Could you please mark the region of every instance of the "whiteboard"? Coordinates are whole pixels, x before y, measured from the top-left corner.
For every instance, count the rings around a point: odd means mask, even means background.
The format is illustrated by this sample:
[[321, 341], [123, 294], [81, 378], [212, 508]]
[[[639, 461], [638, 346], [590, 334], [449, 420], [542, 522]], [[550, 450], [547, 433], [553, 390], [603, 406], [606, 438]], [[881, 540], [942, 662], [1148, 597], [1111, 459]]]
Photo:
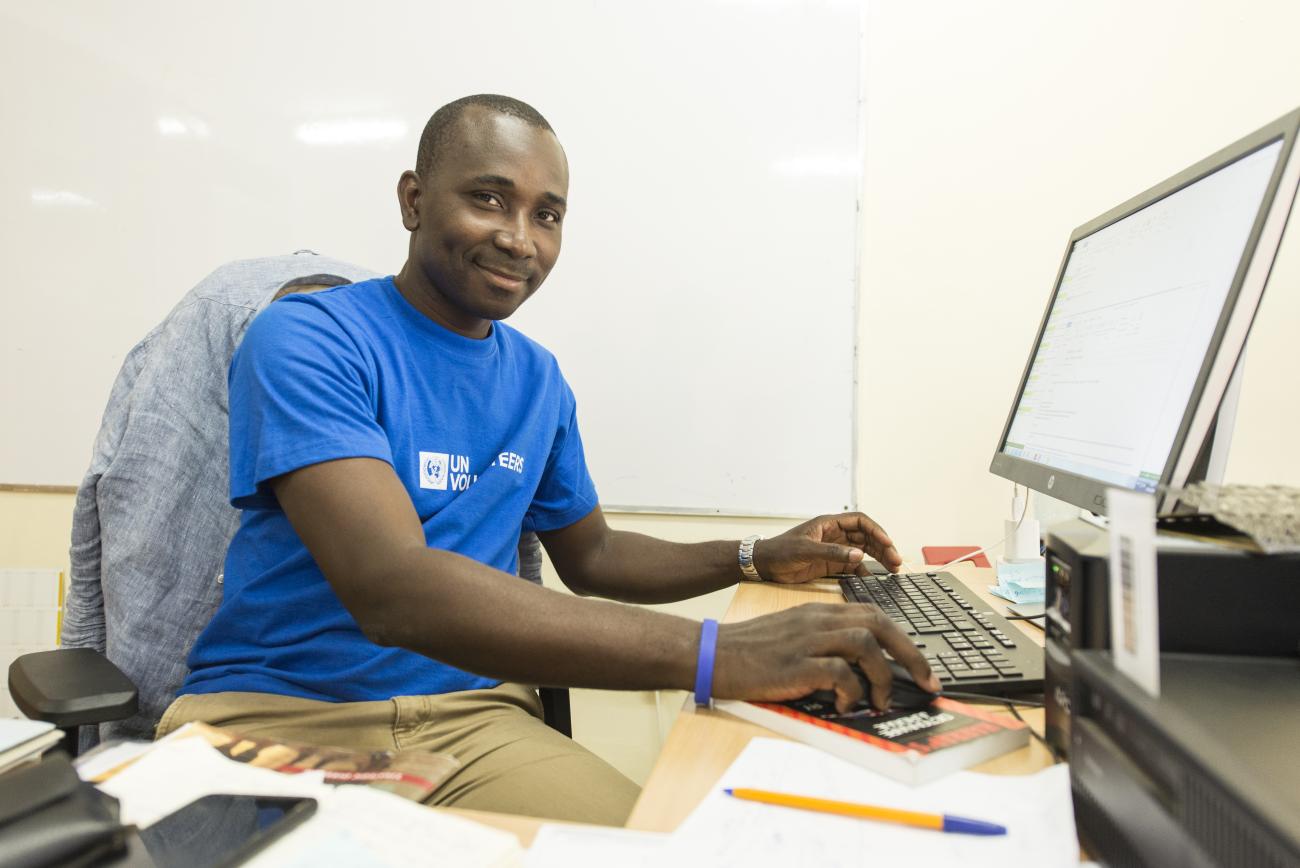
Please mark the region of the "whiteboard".
[[0, 68], [10, 85], [0, 97], [6, 159], [0, 162], [6, 275], [0, 345], [6, 423], [0, 427], [0, 483], [75, 485], [84, 471], [109, 387], [126, 352], [198, 280], [225, 261], [309, 248], [386, 273], [400, 269], [408, 245], [393, 192], [400, 172], [412, 165], [422, 124], [437, 106], [468, 93], [499, 92], [529, 101], [550, 119], [570, 157], [571, 183], [563, 253], [547, 283], [510, 322], [554, 351], [575, 391], [592, 474], [606, 506], [799, 515], [852, 503], [857, 210], [860, 181], [860, 12], [855, 3], [699, 0], [654, 3], [230, 2], [216, 5], [156, 0], [111, 4], [81, 1], [0, 5]]

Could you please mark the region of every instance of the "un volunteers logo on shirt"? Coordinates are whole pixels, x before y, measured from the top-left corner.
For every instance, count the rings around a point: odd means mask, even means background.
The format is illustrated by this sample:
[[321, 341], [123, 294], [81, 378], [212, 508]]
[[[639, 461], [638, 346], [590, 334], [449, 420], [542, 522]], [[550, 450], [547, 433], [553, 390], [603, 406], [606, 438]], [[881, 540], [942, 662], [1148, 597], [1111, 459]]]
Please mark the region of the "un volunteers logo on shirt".
[[448, 484], [448, 474], [449, 454], [445, 453], [420, 451], [419, 456], [419, 475], [420, 487], [424, 489], [447, 490]]

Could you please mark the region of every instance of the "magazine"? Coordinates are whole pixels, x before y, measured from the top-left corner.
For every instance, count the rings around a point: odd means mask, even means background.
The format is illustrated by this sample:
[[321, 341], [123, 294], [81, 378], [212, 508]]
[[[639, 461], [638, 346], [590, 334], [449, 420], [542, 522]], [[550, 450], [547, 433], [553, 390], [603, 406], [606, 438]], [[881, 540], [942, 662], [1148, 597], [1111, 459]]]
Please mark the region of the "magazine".
[[846, 714], [837, 714], [833, 704], [810, 698], [780, 703], [717, 701], [716, 708], [910, 785], [922, 784], [1027, 745], [1029, 738], [1028, 726], [1017, 720], [941, 697], [924, 707], [879, 711], [864, 703]]
[[[165, 737], [162, 742], [200, 737], [230, 760], [289, 774], [321, 770], [326, 784], [364, 784], [415, 801], [423, 801], [460, 767], [459, 761], [449, 756], [426, 751], [370, 752], [303, 744], [247, 735], [193, 721]], [[79, 761], [79, 767], [86, 762], [83, 774], [96, 783], [108, 780], [148, 751], [152, 743], [117, 743], [103, 746]]]

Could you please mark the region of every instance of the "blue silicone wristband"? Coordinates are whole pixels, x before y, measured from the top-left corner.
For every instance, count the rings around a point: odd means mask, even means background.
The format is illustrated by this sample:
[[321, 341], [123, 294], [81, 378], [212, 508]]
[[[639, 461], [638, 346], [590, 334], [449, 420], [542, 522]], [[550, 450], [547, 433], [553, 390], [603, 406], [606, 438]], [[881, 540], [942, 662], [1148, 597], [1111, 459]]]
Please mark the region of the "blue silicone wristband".
[[695, 701], [698, 706], [710, 705], [718, 627], [718, 621], [711, 619], [705, 619], [702, 624], [700, 638], [695, 687]]

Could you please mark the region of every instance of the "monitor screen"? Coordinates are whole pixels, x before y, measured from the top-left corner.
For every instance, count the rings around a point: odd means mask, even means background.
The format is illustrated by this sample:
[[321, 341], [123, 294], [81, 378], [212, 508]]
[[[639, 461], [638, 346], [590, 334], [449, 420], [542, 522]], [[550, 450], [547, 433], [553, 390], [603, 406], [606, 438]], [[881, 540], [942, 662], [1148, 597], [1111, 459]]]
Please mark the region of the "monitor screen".
[[[1269, 141], [1242, 148], [1213, 165], [1198, 164], [1190, 182], [1168, 183], [1075, 231], [991, 470], [1095, 511], [1104, 512], [1104, 488], [1115, 487], [1154, 492], [1166, 479], [1173, 455], [1231, 311], [1262, 210], [1268, 210], [1270, 186], [1289, 139], [1277, 134]], [[1058, 478], [1069, 483], [1052, 492]]]

